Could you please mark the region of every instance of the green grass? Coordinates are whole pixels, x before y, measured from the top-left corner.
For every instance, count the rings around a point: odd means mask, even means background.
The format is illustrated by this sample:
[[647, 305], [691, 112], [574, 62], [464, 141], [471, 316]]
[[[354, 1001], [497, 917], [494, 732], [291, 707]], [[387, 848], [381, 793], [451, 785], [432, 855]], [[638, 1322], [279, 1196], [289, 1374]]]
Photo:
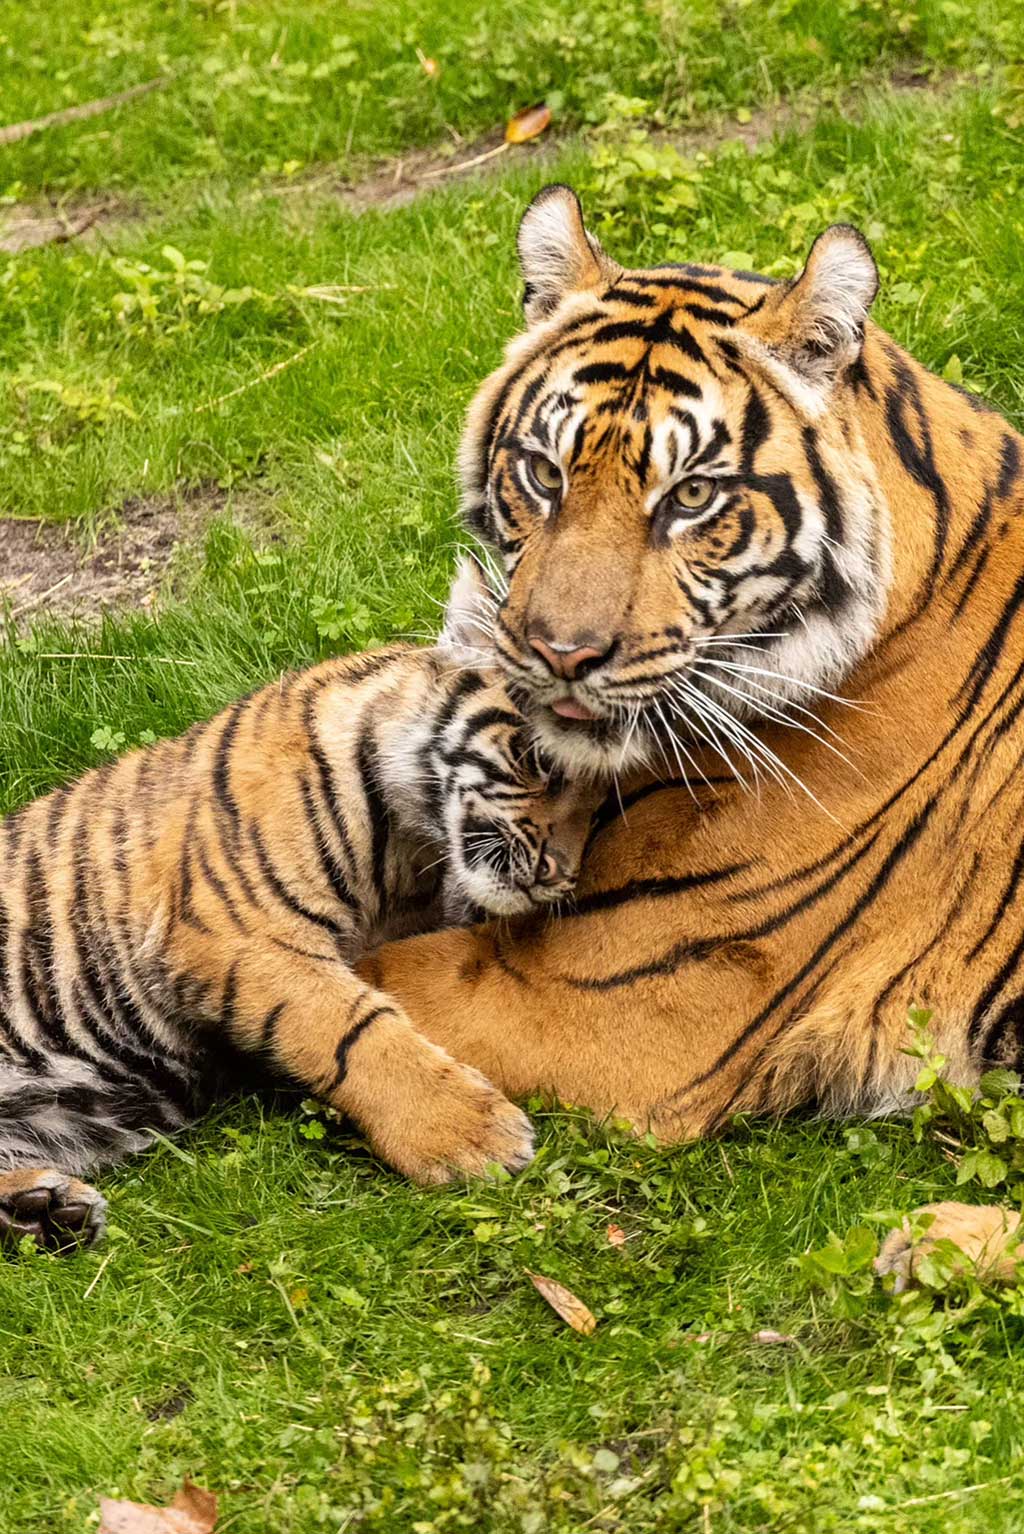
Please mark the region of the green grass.
[[[464, 405], [518, 321], [512, 235], [524, 201], [547, 178], [574, 180], [608, 246], [629, 260], [726, 257], [790, 273], [822, 225], [849, 218], [870, 232], [884, 275], [877, 316], [925, 362], [984, 391], [1015, 420], [1024, 419], [1024, 159], [1011, 71], [1019, 31], [1011, 4], [827, 5], [556, 5], [538, 13], [425, 4], [200, 4], [67, 0], [42, 29], [28, 5], [1, 8], [4, 120], [33, 116], [173, 68], [175, 85], [126, 109], [0, 150], [0, 184], [15, 198], [110, 189], [140, 216], [105, 228], [102, 240], [0, 258], [0, 511], [106, 529], [132, 497], [223, 493], [225, 509], [185, 556], [180, 598], [91, 627], [9, 624], [0, 657], [0, 808], [7, 809], [101, 759], [104, 740], [173, 733], [284, 667], [432, 625], [455, 543], [453, 455]], [[864, 1131], [804, 1122], [739, 1128], [721, 1143], [661, 1153], [584, 1125], [572, 1113], [542, 1114], [539, 1160], [518, 1181], [428, 1195], [410, 1188], [285, 1102], [232, 1104], [195, 1132], [103, 1178], [115, 1225], [108, 1247], [71, 1264], [28, 1255], [0, 1265], [0, 1394], [6, 1429], [0, 1532], [85, 1530], [100, 1493], [167, 1499], [184, 1473], [223, 1492], [227, 1527], [239, 1534], [333, 1530], [785, 1530], [1015, 1531], [1022, 1525], [1020, 1321], [1009, 1308], [913, 1310], [877, 1298], [853, 1321], [810, 1287], [795, 1259], [869, 1216], [951, 1194], [955, 1169], [901, 1123]], [[353, 216], [325, 184], [302, 195], [277, 189], [285, 162], [328, 163], [344, 181], [369, 157], [499, 125], [510, 109], [553, 94], [560, 125], [590, 125], [546, 166], [509, 155], [488, 182], [457, 182], [404, 208]], [[656, 128], [745, 113], [795, 91], [820, 99], [813, 120], [749, 151], [724, 141], [685, 161]], [[600, 1318], [589, 1340], [566, 1330], [531, 1289], [527, 1267], [568, 1282]], [[839, 113], [834, 92], [896, 66], [932, 72], [942, 89], [858, 91]], [[415, 46], [442, 64], [436, 83], [419, 69]], [[622, 1249], [607, 1243], [610, 1222], [629, 1234]], [[766, 1327], [794, 1341], [752, 1341]]]
[[[699, 120], [709, 111], [746, 112], [806, 86], [820, 93], [896, 64], [935, 71], [984, 69], [1017, 56], [1020, 20], [1007, 0], [768, 0], [763, 5], [734, 0], [622, 0], [555, 0], [532, 9], [497, 0], [452, 6], [440, 0], [367, 0], [345, 5], [326, 0], [107, 0], [99, 13], [92, 0], [64, 0], [41, 27], [37, 8], [7, 0], [0, 8], [0, 96], [8, 122], [30, 118], [169, 74], [172, 84], [116, 116], [73, 125], [11, 148], [1, 179], [28, 193], [41, 189], [115, 188], [163, 199], [169, 182], [179, 177], [248, 177], [333, 159], [343, 166], [455, 134], [474, 135], [501, 126], [512, 111], [545, 97], [563, 125], [604, 120], [609, 93], [635, 99], [666, 122]], [[425, 73], [419, 55], [437, 63], [436, 78]]]
[[[162, 1498], [185, 1473], [221, 1490], [235, 1530], [348, 1528], [401, 1529], [577, 1530], [610, 1505], [601, 1529], [699, 1529], [705, 1501], [716, 1529], [872, 1529], [907, 1497], [935, 1498], [914, 1510], [915, 1530], [1019, 1529], [1024, 1499], [1019, 1480], [959, 1499], [938, 1494], [1007, 1475], [1021, 1451], [1021, 1397], [1012, 1368], [1020, 1322], [994, 1319], [896, 1326], [881, 1304], [857, 1324], [836, 1322], [796, 1274], [794, 1255], [875, 1208], [902, 1207], [949, 1192], [951, 1172], [898, 1125], [851, 1132], [811, 1125], [735, 1130], [726, 1142], [665, 1153], [607, 1136], [565, 1115], [542, 1116], [538, 1161], [515, 1182], [424, 1196], [332, 1137], [305, 1140], [295, 1114], [233, 1105], [175, 1149], [162, 1148], [111, 1178], [113, 1228], [107, 1252], [72, 1262], [28, 1257], [0, 1271], [6, 1373], [0, 1391], [10, 1443], [1, 1529], [84, 1529], [95, 1490]], [[566, 1330], [533, 1291], [527, 1268], [563, 1280], [598, 1314], [598, 1330], [588, 1339]], [[791, 1338], [778, 1344], [751, 1340], [763, 1328]], [[627, 1233], [624, 1247], [608, 1244], [609, 1223]]]

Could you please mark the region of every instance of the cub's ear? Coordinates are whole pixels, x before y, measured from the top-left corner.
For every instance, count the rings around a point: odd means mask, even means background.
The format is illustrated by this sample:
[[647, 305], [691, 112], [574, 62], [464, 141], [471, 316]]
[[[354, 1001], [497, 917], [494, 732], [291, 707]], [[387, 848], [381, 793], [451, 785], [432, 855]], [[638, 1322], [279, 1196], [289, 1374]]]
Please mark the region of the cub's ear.
[[444, 613], [444, 622], [437, 646], [455, 663], [480, 666], [488, 664], [493, 648], [492, 638], [494, 619], [498, 603], [488, 585], [482, 565], [474, 556], [467, 555], [459, 561]]
[[533, 325], [549, 317], [563, 300], [573, 293], [594, 288], [614, 281], [622, 270], [607, 257], [597, 240], [585, 229], [580, 202], [575, 192], [566, 185], [552, 184], [541, 190], [528, 207], [519, 225], [517, 247], [525, 285], [524, 310], [528, 324]]
[[[857, 359], [863, 346], [865, 321], [878, 289], [878, 272], [870, 247], [862, 234], [852, 226], [837, 224], [826, 229], [814, 242], [802, 272], [794, 280], [769, 292], [760, 311], [737, 328], [736, 338], [742, 348], [745, 338], [752, 335], [767, 349], [768, 357], [781, 363], [799, 392], [823, 406], [840, 374]], [[784, 378], [775, 379], [784, 386]]]

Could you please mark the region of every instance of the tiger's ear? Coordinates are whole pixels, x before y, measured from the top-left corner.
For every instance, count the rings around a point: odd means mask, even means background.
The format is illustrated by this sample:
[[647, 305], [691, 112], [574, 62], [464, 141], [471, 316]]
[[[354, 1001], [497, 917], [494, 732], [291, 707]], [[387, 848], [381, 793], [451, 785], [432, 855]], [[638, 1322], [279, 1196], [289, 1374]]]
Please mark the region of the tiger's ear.
[[524, 312], [528, 324], [532, 325], [548, 318], [567, 296], [613, 282], [622, 270], [607, 257], [597, 240], [585, 229], [581, 205], [575, 192], [566, 185], [552, 184], [541, 190], [529, 205], [519, 225], [517, 247], [525, 285]]
[[758, 313], [738, 327], [736, 339], [743, 345], [741, 331], [754, 336], [783, 367], [801, 391], [823, 406], [839, 376], [861, 355], [868, 312], [878, 290], [878, 271], [866, 238], [852, 226], [837, 224], [826, 229], [814, 242], [802, 272], [794, 280], [770, 292]]

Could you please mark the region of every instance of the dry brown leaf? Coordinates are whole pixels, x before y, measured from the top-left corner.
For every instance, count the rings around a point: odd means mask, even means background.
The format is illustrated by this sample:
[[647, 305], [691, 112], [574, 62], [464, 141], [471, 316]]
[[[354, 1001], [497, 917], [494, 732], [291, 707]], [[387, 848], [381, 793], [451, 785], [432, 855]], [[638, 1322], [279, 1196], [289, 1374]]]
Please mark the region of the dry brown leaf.
[[517, 112], [509, 121], [505, 130], [505, 141], [510, 144], [524, 143], [537, 137], [545, 131], [551, 122], [551, 110], [546, 104], [540, 103]]
[[217, 1499], [214, 1494], [187, 1481], [169, 1506], [161, 1508], [132, 1502], [102, 1498], [100, 1505], [101, 1522], [98, 1534], [214, 1534], [217, 1517]]
[[606, 1235], [608, 1244], [614, 1247], [620, 1247], [624, 1245], [627, 1238], [623, 1229], [616, 1224], [612, 1223], [607, 1226]]
[[546, 1276], [527, 1270], [528, 1275], [539, 1293], [552, 1309], [574, 1330], [584, 1335], [591, 1335], [597, 1326], [596, 1316], [568, 1288]]

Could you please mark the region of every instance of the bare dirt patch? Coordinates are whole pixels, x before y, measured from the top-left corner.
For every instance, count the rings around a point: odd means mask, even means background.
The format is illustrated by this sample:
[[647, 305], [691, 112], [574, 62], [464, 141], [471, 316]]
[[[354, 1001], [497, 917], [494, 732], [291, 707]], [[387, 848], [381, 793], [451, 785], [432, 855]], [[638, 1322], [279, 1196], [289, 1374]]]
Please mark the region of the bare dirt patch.
[[11, 254], [52, 244], [62, 244], [74, 241], [85, 243], [101, 239], [106, 231], [137, 220], [141, 216], [139, 212], [112, 198], [79, 201], [66, 204], [45, 204], [17, 203], [0, 210], [0, 251]]
[[338, 189], [342, 199], [355, 213], [374, 208], [393, 208], [403, 206], [425, 192], [442, 187], [449, 181], [471, 173], [480, 175], [495, 174], [514, 163], [538, 162], [551, 158], [564, 147], [564, 141], [553, 139], [519, 145], [507, 144], [502, 131], [497, 131], [458, 148], [453, 155], [451, 148], [415, 150], [386, 163], [363, 181]]
[[[553, 160], [574, 144], [593, 143], [585, 134], [551, 132], [541, 139], [518, 145], [505, 143], [503, 130], [497, 129], [485, 136], [453, 147], [449, 144], [413, 151], [381, 163], [362, 180], [347, 183], [329, 166], [309, 177], [275, 186], [275, 195], [335, 196], [355, 213], [397, 208], [465, 176], [486, 178], [500, 174], [512, 166]], [[727, 142], [739, 140], [752, 150], [781, 131], [810, 124], [821, 111], [821, 100], [808, 92], [754, 111], [745, 122], [723, 115], [687, 129], [651, 129], [652, 141], [674, 145], [683, 156], [710, 152]], [[887, 92], [897, 97], [926, 90], [934, 94], [947, 94], [960, 80], [954, 73], [937, 76], [922, 68], [908, 66], [866, 80], [855, 90], [845, 91], [835, 98], [835, 110], [857, 116], [862, 113], [867, 95]]]
[[[553, 133], [539, 140], [519, 145], [507, 143], [501, 130], [452, 149], [451, 145], [409, 151], [402, 156], [385, 161], [358, 182], [344, 182], [332, 168], [306, 178], [275, 186], [274, 195], [318, 198], [335, 196], [355, 214], [399, 208], [463, 178], [489, 178], [503, 173], [513, 165], [542, 164], [555, 159], [573, 145], [590, 142], [582, 135]], [[744, 124], [731, 119], [718, 120], [690, 130], [651, 130], [652, 141], [673, 144], [684, 155], [712, 149], [729, 140], [742, 140], [750, 149], [782, 129], [801, 120], [801, 107], [794, 103], [784, 103], [757, 111]], [[808, 102], [806, 116], [813, 111]]]
[[92, 618], [113, 607], [150, 608], [160, 593], [173, 589], [175, 568], [184, 545], [193, 545], [211, 519], [227, 511], [228, 495], [215, 489], [205, 488], [185, 493], [133, 498], [120, 507], [117, 523], [89, 536], [76, 526], [21, 519], [0, 519], [0, 602], [16, 620], [49, 615]]

